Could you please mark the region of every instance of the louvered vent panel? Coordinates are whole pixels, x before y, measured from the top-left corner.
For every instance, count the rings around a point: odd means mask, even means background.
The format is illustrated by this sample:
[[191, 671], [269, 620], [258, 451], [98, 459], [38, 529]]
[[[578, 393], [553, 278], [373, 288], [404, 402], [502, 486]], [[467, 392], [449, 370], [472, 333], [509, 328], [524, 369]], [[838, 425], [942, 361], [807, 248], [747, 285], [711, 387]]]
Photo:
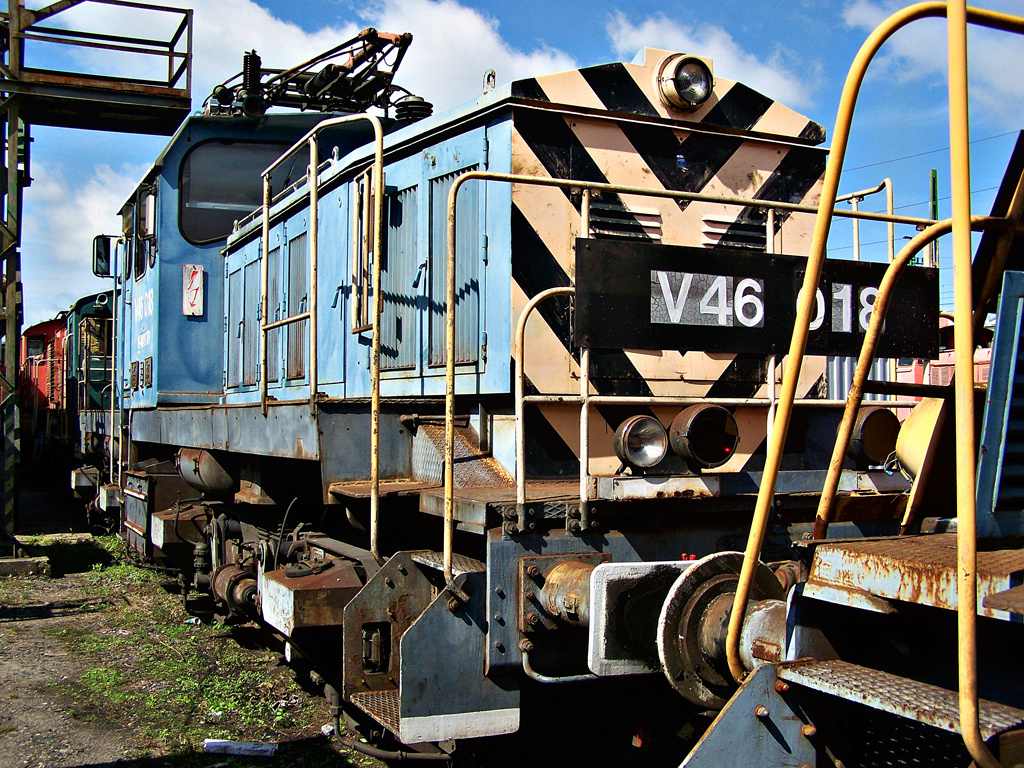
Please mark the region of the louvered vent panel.
[[726, 247], [748, 249], [760, 251], [766, 251], [766, 229], [764, 224], [756, 222], [744, 222], [721, 216], [707, 215], [702, 218], [702, 244], [706, 247]]
[[621, 205], [602, 202], [591, 202], [589, 236], [616, 239], [651, 240], [659, 243], [662, 239], [662, 220], [660, 211], [652, 209], [632, 209]]

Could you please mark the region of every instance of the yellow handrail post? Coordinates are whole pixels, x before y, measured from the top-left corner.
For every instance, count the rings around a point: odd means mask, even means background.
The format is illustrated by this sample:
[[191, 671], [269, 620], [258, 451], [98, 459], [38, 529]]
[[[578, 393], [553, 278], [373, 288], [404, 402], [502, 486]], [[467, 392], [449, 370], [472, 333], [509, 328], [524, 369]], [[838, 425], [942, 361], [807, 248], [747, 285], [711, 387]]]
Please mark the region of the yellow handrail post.
[[[325, 120], [319, 123], [263, 171], [261, 282], [261, 313], [260, 346], [261, 351], [260, 394], [261, 409], [264, 416], [268, 413], [267, 331], [307, 318], [310, 322], [309, 339], [310, 369], [310, 406], [314, 407], [317, 388], [317, 336], [316, 313], [317, 278], [317, 213], [319, 192], [317, 184], [317, 136], [327, 128], [359, 121], [369, 121], [374, 131], [374, 244], [372, 282], [373, 292], [373, 321], [371, 355], [371, 509], [370, 529], [371, 551], [377, 562], [383, 561], [379, 552], [379, 493], [380, 321], [382, 306], [380, 294], [380, 255], [382, 241], [384, 175], [383, 168], [383, 125], [376, 115], [354, 114]], [[268, 264], [270, 211], [273, 201], [269, 177], [287, 158], [304, 145], [309, 149], [310, 163], [308, 185], [311, 215], [310, 232], [311, 237], [310, 286], [312, 294], [309, 311], [275, 322], [268, 322]]]
[[[884, 321], [899, 277], [915, 255], [926, 245], [952, 230], [953, 222], [951, 218], [932, 225], [921, 232], [905, 245], [890, 264], [880, 284], [853, 378], [837, 436], [817, 511], [813, 535], [815, 539], [822, 539], [826, 537], [847, 448], [849, 444], [856, 415], [861, 405], [866, 381], [869, 374]], [[976, 231], [995, 230], [1004, 230], [1009, 233], [1020, 230], [1005, 218], [985, 217], [971, 217], [971, 228]]]
[[999, 768], [999, 763], [988, 749], [980, 732], [977, 675], [977, 540], [974, 414], [974, 348], [972, 282], [972, 263], [968, 93], [967, 34], [967, 0], [950, 0], [947, 11], [950, 144], [954, 286], [954, 307], [956, 478], [958, 574], [957, 583], [958, 615], [958, 670], [960, 730], [969, 753], [980, 768]]

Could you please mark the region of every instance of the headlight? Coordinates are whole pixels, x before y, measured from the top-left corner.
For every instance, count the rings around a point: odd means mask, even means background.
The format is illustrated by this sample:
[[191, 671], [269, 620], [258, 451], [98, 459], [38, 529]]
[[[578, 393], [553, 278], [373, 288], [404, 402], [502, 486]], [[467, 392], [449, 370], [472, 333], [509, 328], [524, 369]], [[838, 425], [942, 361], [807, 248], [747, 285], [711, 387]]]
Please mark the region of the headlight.
[[670, 428], [670, 440], [673, 451], [683, 458], [691, 467], [703, 469], [715, 468], [727, 462], [734, 454], [739, 441], [738, 426], [732, 414], [721, 406], [710, 404], [698, 404], [686, 408], [675, 417]]
[[895, 413], [885, 408], [864, 408], [859, 412], [855, 422], [850, 444], [846, 453], [861, 467], [883, 465], [896, 448], [902, 425]]
[[704, 103], [712, 95], [714, 84], [713, 74], [707, 64], [698, 58], [687, 56], [668, 57], [662, 64], [658, 77], [658, 84], [662, 96], [667, 103], [681, 109], [693, 109]]
[[661, 462], [668, 450], [668, 435], [661, 423], [653, 417], [640, 415], [629, 418], [619, 426], [615, 433], [614, 448], [617, 456], [622, 462], [638, 468], [650, 468]]

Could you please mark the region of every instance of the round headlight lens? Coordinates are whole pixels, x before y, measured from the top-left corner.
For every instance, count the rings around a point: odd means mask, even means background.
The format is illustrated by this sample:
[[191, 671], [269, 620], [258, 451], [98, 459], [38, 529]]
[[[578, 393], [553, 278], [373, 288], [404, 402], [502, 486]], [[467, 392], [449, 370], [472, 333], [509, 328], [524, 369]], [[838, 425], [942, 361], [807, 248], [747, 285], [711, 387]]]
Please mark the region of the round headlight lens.
[[710, 404], [698, 404], [684, 409], [674, 419], [670, 428], [670, 440], [673, 451], [679, 455], [693, 467], [704, 469], [716, 468], [726, 463], [734, 454], [739, 442], [739, 432], [736, 420], [730, 412], [721, 406]]
[[714, 83], [712, 74], [708, 66], [700, 60], [692, 57], [682, 57], [666, 62], [660, 78], [660, 86], [663, 96], [668, 103], [681, 109], [692, 109], [704, 103], [712, 94]]
[[668, 434], [662, 424], [655, 418], [643, 415], [631, 417], [620, 425], [615, 434], [614, 446], [616, 454], [622, 462], [638, 468], [650, 468], [661, 462], [668, 450]]

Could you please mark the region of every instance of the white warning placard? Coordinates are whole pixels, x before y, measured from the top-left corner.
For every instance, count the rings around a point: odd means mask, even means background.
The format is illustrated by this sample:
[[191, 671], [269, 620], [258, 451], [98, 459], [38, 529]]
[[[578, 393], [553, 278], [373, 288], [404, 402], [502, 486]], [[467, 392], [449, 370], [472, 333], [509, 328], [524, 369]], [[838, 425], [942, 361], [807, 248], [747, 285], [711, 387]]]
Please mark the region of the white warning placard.
[[202, 265], [190, 264], [183, 264], [183, 301], [182, 308], [184, 316], [201, 316], [204, 312], [204, 271]]

